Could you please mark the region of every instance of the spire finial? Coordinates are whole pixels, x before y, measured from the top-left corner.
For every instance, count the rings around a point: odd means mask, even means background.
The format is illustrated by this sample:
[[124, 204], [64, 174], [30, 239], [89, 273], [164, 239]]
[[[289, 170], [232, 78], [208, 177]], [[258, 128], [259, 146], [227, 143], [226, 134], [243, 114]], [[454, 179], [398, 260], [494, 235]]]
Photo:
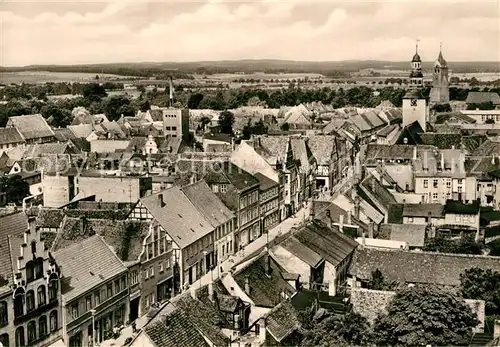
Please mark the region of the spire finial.
[[442, 42], [440, 42], [440, 52], [442, 52]]
[[420, 40], [418, 39], [416, 39], [416, 53], [418, 53], [418, 44]]

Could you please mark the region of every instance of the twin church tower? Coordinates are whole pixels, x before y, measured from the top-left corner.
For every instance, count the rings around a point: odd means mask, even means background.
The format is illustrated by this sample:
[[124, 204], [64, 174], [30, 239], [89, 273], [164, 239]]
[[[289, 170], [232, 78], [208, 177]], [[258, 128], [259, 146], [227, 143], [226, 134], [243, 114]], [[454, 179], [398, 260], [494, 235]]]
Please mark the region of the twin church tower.
[[[416, 51], [412, 59], [411, 66], [411, 71], [409, 81], [409, 89], [403, 99], [403, 128], [417, 121], [424, 132], [426, 131], [429, 111], [426, 99], [422, 94], [422, 90], [424, 86], [422, 67], [422, 61], [418, 52], [418, 41], [416, 47]], [[449, 102], [449, 91], [448, 68], [446, 60], [443, 58], [441, 46], [440, 51], [437, 59], [434, 64], [433, 70], [432, 87], [429, 98], [431, 104], [445, 103]]]

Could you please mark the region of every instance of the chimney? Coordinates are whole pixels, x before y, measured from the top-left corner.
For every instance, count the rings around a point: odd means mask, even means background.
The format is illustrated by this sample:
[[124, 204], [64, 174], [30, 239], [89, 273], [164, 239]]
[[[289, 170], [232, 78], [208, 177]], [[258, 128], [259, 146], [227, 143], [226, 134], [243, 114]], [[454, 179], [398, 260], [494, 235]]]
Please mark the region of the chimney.
[[165, 205], [164, 198], [163, 200], [163, 195], [161, 192], [158, 196], [158, 202], [160, 207], [164, 207]]
[[413, 149], [413, 160], [416, 160], [417, 158], [417, 146], [414, 146]]
[[363, 249], [366, 245], [366, 240], [365, 233], [363, 230], [362, 235], [361, 249], [362, 247]]
[[235, 141], [234, 137], [231, 137], [231, 150], [234, 151], [235, 149]]
[[170, 75], [169, 82], [169, 106], [172, 107], [173, 107], [173, 87], [172, 78]]
[[371, 220], [368, 226], [368, 237], [370, 238], [374, 238], [374, 233], [375, 223], [372, 221]]
[[85, 216], [81, 216], [80, 219], [80, 233], [83, 235], [85, 233], [86, 225], [86, 220]]
[[249, 295], [250, 295], [250, 289], [249, 276], [247, 276], [249, 275], [245, 276], [244, 289], [246, 294]]
[[32, 235], [35, 235], [36, 229], [36, 217], [32, 216], [31, 216], [29, 217], [28, 218], [28, 226], [29, 230]]
[[352, 222], [352, 213], [351, 211], [347, 211], [347, 224], [349, 225], [353, 225]]
[[191, 174], [190, 180], [190, 184], [192, 184], [196, 182], [196, 178], [194, 173], [192, 176]]
[[340, 215], [339, 216], [339, 230], [342, 234], [343, 233], [344, 219], [344, 215], [342, 214]]
[[442, 171], [446, 170], [445, 169], [444, 161], [444, 157], [443, 153], [441, 153], [440, 160], [440, 166]]
[[196, 300], [197, 299], [196, 290], [194, 286], [192, 286], [189, 288], [192, 299]]
[[259, 324], [260, 329], [259, 332], [259, 340], [264, 342], [266, 339], [266, 317], [260, 319], [258, 324]]
[[354, 214], [355, 218], [359, 219], [360, 217], [360, 199], [357, 195], [354, 204]]
[[261, 144], [261, 138], [259, 135], [258, 141], [259, 147], [263, 146]]
[[211, 279], [208, 284], [208, 292], [209, 300], [213, 302], [214, 300], [214, 295], [213, 282]]
[[268, 252], [265, 256], [265, 272], [267, 277], [270, 277], [271, 273], [270, 264], [270, 258]]

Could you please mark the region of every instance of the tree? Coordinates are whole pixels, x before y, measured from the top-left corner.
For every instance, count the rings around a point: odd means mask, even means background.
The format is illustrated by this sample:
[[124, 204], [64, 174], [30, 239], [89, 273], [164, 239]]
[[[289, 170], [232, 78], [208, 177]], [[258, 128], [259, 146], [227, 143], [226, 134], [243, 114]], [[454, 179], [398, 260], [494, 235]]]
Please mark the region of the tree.
[[89, 84], [85, 84], [83, 88], [83, 97], [91, 102], [98, 102], [103, 98], [107, 96], [107, 95], [106, 91], [104, 87], [96, 83], [91, 83]]
[[450, 112], [452, 111], [451, 107], [449, 103], [446, 103], [442, 104], [436, 104], [432, 107], [432, 111], [433, 110], [437, 112]]
[[30, 192], [29, 188], [29, 184], [22, 179], [19, 175], [14, 175], [10, 176], [0, 176], [0, 191], [6, 192], [7, 203], [15, 203], [19, 204], [24, 198], [28, 196]]
[[223, 133], [233, 135], [233, 125], [235, 120], [234, 115], [232, 112], [225, 110], [226, 111], [222, 111], [219, 117], [219, 119], [218, 124], [220, 128], [220, 132]]
[[474, 254], [478, 255], [482, 254], [483, 245], [475, 241], [475, 235], [466, 235], [457, 240], [455, 239], [451, 239], [445, 236], [439, 234], [433, 238], [427, 239], [424, 245], [424, 250], [426, 251], [448, 253], [470, 254]]
[[205, 116], [203, 116], [200, 120], [201, 125], [202, 129], [205, 129], [206, 125], [210, 124], [211, 123], [211, 119], [209, 117]]
[[130, 100], [125, 96], [112, 96], [103, 101], [104, 107], [104, 112], [110, 121], [118, 120], [121, 116], [121, 115], [133, 117], [135, 115], [135, 111], [130, 104]]
[[434, 346], [457, 345], [465, 345], [469, 342], [472, 335], [472, 329], [479, 323], [476, 315], [463, 301], [452, 292], [443, 290], [433, 286], [416, 286], [414, 287], [406, 287], [396, 293], [388, 308], [387, 314], [380, 317], [375, 321], [374, 330], [374, 341], [377, 345], [390, 346], [421, 346], [430, 345]]
[[45, 119], [47, 119], [50, 125], [57, 128], [61, 127], [65, 127], [71, 124], [72, 120], [72, 114], [69, 110], [61, 108], [53, 104], [47, 104], [41, 108], [40, 112]]
[[242, 132], [242, 139], [244, 140], [249, 140], [252, 134], [252, 128], [251, 121], [249, 118], [247, 124], [243, 127]]
[[500, 314], [500, 272], [491, 270], [489, 269], [485, 270], [477, 268], [466, 269], [460, 276], [461, 285], [460, 286], [461, 293], [464, 298], [479, 300], [485, 300], [485, 307], [486, 315], [496, 315]]

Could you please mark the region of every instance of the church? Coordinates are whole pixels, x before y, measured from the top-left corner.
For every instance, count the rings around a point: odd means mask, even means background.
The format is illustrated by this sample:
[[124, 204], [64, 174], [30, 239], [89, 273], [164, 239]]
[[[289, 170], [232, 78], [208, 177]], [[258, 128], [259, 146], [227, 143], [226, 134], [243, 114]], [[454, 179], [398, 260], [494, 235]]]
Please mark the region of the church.
[[[425, 132], [429, 119], [429, 106], [426, 99], [422, 93], [424, 86], [424, 80], [422, 70], [422, 61], [418, 51], [418, 41], [416, 45], [416, 50], [411, 62], [411, 71], [409, 81], [409, 88], [403, 99], [402, 111], [403, 117], [403, 127], [406, 131], [402, 133], [411, 132]], [[434, 63], [432, 87], [429, 99], [431, 104], [449, 102], [448, 66], [440, 48], [438, 59]]]

